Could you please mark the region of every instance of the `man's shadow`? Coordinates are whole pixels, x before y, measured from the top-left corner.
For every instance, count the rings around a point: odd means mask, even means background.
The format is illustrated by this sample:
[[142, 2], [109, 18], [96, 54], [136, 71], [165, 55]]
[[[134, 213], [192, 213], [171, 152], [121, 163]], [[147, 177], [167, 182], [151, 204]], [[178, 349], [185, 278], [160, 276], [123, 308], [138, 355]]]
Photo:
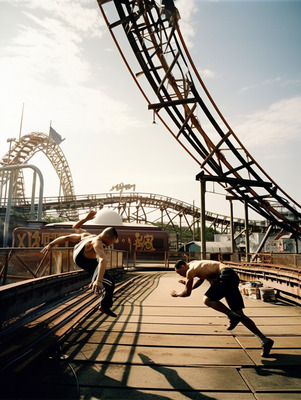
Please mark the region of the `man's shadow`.
[[216, 398], [210, 397], [201, 393], [193, 388], [184, 380], [180, 377], [176, 370], [169, 368], [161, 366], [156, 365], [149, 357], [143, 354], [139, 353], [139, 356], [144, 364], [147, 365], [156, 371], [164, 375], [166, 379], [176, 391], [183, 394], [187, 398], [194, 400], [216, 400]]
[[301, 355], [288, 354], [278, 353], [273, 352], [269, 358], [262, 360], [263, 367], [260, 367], [256, 369], [257, 374], [261, 376], [265, 376], [278, 375], [288, 378], [292, 378], [297, 379], [301, 381]]

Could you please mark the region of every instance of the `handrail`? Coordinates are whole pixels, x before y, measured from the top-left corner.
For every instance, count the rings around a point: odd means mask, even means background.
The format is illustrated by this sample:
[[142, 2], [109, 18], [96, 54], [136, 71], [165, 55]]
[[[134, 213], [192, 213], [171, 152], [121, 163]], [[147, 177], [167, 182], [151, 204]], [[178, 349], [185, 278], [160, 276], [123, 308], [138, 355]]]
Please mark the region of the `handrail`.
[[[43, 197], [44, 181], [43, 176], [39, 168], [31, 164], [18, 164], [14, 165], [5, 166], [0, 168], [0, 172], [3, 171], [12, 171], [26, 168], [30, 168], [34, 170], [34, 178], [32, 184], [31, 210], [31, 215], [33, 215], [34, 205], [34, 196], [36, 180], [36, 174], [38, 174], [40, 181], [39, 200], [38, 205], [38, 209], [37, 220], [41, 222], [42, 216]], [[5, 218], [5, 222], [3, 230], [3, 246], [6, 247], [8, 242], [8, 233], [10, 217], [13, 184], [12, 173], [11, 173], [10, 177], [8, 198], [7, 201], [7, 205]]]

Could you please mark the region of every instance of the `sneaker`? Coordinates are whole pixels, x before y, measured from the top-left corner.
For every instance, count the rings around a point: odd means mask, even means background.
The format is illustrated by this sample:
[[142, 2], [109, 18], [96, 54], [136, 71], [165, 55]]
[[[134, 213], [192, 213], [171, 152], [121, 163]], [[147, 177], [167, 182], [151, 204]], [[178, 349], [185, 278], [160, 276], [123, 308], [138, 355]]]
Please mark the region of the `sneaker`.
[[100, 305], [99, 310], [102, 312], [108, 315], [109, 316], [115, 317], [117, 316], [111, 309], [102, 307]]
[[271, 339], [268, 339], [267, 342], [262, 345], [262, 351], [261, 356], [264, 357], [268, 357], [270, 353], [270, 351], [274, 343], [275, 342]]
[[227, 327], [227, 330], [233, 330], [238, 324], [241, 320], [243, 318], [239, 315], [233, 312], [232, 311], [229, 317], [229, 323]]

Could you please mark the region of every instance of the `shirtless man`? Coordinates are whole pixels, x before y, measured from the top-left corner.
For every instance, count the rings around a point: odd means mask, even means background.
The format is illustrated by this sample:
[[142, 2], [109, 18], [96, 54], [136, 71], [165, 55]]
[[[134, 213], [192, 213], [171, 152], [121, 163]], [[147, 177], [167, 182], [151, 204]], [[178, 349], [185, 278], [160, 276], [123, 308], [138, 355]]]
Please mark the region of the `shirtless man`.
[[[239, 278], [234, 270], [217, 261], [207, 260], [195, 260], [187, 263], [183, 260], [179, 260], [175, 266], [176, 271], [181, 277], [186, 277], [186, 281], [180, 280], [179, 282], [185, 284], [185, 288], [182, 292], [172, 291], [170, 296], [177, 297], [186, 297], [190, 296], [192, 290], [200, 286], [206, 280], [210, 281], [211, 286], [206, 292], [203, 299], [204, 304], [228, 316], [229, 320], [228, 330], [234, 329], [239, 322], [243, 323], [250, 331], [258, 337], [261, 343], [262, 351], [261, 356], [268, 357], [274, 341], [268, 338], [260, 331], [252, 320], [244, 314], [243, 309], [245, 306], [240, 292], [238, 288]], [[225, 298], [228, 304], [229, 308], [219, 300]], [[198, 279], [194, 284], [194, 278]]]
[[86, 217], [82, 219], [72, 226], [76, 233], [58, 237], [51, 242], [41, 250], [42, 253], [46, 253], [50, 251], [53, 246], [66, 242], [77, 243], [74, 247], [73, 254], [73, 259], [77, 266], [85, 270], [92, 276], [91, 287], [92, 291], [97, 294], [103, 295], [99, 309], [103, 312], [110, 316], [116, 317], [116, 314], [111, 311], [114, 286], [114, 283], [112, 278], [106, 271], [107, 260], [104, 252], [104, 245], [109, 246], [117, 240], [118, 236], [117, 231], [112, 227], [106, 228], [98, 235], [88, 233], [87, 231], [81, 228], [84, 223], [94, 218], [96, 213], [95, 211], [91, 210]]

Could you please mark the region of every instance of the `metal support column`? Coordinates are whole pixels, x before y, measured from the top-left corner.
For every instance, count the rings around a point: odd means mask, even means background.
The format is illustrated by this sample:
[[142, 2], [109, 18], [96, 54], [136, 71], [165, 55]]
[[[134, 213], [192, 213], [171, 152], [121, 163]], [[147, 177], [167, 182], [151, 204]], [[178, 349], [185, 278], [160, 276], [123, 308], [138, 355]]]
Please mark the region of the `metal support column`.
[[10, 175], [9, 183], [9, 187], [7, 201], [7, 206], [6, 210], [4, 226], [3, 233], [3, 247], [7, 247], [8, 241], [9, 224], [10, 220], [11, 204], [12, 197], [13, 183], [14, 171], [11, 170]]
[[206, 239], [205, 220], [205, 198], [206, 188], [206, 184], [205, 180], [200, 180], [200, 198], [201, 222], [201, 249], [202, 259], [206, 259]]
[[245, 209], [245, 234], [246, 248], [245, 246], [246, 252], [246, 261], [248, 261], [249, 253], [250, 253], [249, 238], [249, 232], [248, 215], [248, 203], [245, 199], [244, 203]]
[[231, 252], [234, 253], [235, 251], [234, 231], [233, 213], [233, 205], [232, 198], [229, 198], [230, 208], [230, 227], [231, 245]]

